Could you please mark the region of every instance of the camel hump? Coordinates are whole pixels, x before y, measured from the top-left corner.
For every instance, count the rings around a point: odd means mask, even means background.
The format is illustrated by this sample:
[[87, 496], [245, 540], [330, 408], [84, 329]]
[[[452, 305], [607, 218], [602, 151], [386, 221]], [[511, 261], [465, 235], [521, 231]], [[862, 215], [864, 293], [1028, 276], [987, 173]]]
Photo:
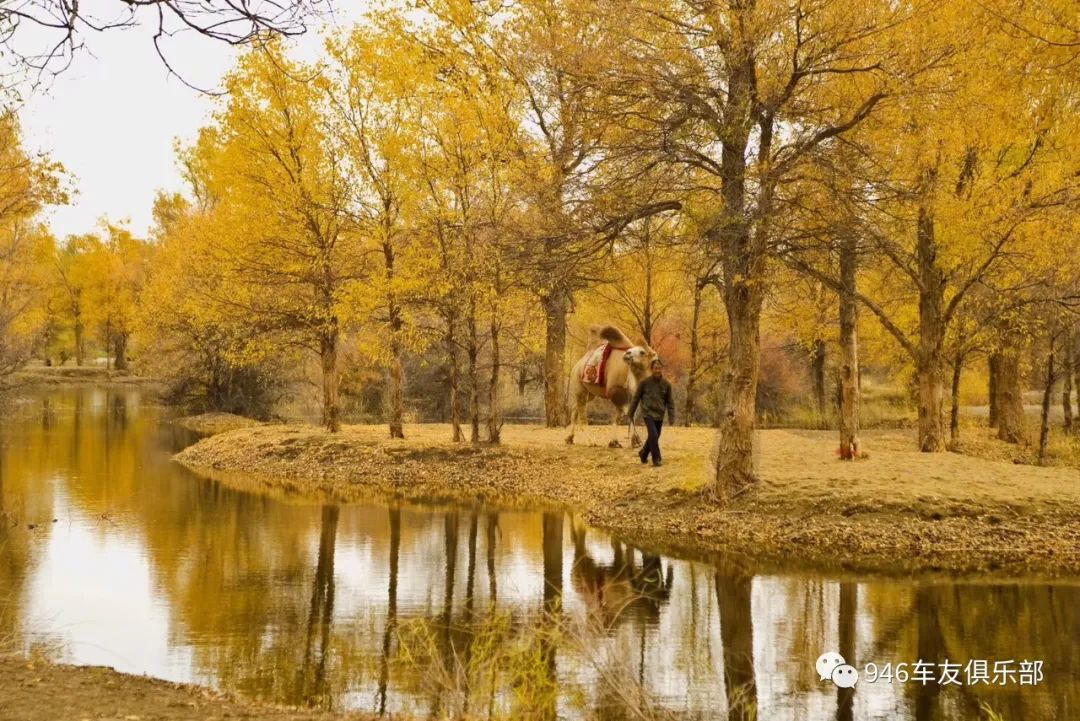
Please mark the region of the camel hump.
[[590, 329], [590, 335], [594, 338], [598, 338], [615, 346], [628, 347], [632, 345], [631, 341], [616, 327], [608, 325], [602, 326], [592, 326]]

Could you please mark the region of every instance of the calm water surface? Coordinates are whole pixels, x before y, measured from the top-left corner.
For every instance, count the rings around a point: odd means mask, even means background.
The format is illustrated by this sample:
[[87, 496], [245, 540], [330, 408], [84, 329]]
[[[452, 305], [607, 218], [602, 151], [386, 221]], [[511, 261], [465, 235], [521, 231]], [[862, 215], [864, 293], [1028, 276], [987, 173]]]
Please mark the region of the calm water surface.
[[[170, 455], [195, 439], [169, 422], [165, 410], [140, 403], [138, 392], [81, 388], [27, 397], [5, 408], [0, 423], [0, 645], [41, 650], [60, 660], [203, 684], [271, 701], [433, 716], [461, 713], [541, 718], [638, 718], [630, 708], [644, 708], [658, 718], [742, 719], [757, 709], [758, 719], [914, 719], [921, 721], [979, 718], [980, 703], [990, 704], [1006, 719], [1080, 719], [1080, 589], [1067, 583], [1001, 585], [822, 577], [798, 573], [766, 576], [727, 558], [703, 562], [649, 555], [559, 512], [506, 512], [488, 508], [295, 504], [235, 491], [192, 475], [170, 461]], [[1042, 660], [1042, 678], [1035, 686], [953, 685], [861, 681], [853, 693], [818, 680], [813, 661], [824, 651], [837, 650], [862, 671], [866, 663], [1002, 661]]]

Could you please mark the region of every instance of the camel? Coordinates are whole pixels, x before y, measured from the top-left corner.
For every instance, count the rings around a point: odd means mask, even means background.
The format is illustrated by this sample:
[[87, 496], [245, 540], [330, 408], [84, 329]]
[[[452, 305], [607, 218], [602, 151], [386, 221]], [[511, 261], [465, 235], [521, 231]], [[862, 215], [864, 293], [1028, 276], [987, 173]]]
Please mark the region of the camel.
[[[647, 344], [633, 345], [622, 332], [613, 326], [593, 326], [590, 330], [590, 340], [588, 349], [571, 370], [568, 386], [568, 399], [571, 405], [570, 432], [566, 439], [566, 444], [573, 444], [579, 421], [586, 419], [586, 407], [591, 398], [604, 398], [612, 402], [612, 439], [608, 446], [615, 448], [622, 447], [618, 437], [618, 421], [626, 411], [639, 383], [649, 374], [651, 361], [659, 357]], [[590, 359], [602, 341], [611, 345], [612, 351], [607, 360], [605, 372], [604, 385], [583, 381], [583, 374]], [[640, 442], [631, 417], [630, 422], [631, 446], [637, 446]]]

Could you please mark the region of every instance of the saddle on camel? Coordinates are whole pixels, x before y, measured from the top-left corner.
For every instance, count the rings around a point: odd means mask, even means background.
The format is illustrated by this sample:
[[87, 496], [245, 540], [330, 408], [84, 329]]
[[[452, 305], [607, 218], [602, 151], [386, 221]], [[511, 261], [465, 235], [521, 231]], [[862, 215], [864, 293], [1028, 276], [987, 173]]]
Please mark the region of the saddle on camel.
[[[613, 351], [626, 351], [630, 349], [630, 345], [606, 340], [602, 345], [593, 350], [588, 357], [581, 378], [584, 383], [598, 385], [605, 388], [608, 361]], [[606, 393], [602, 394], [606, 397]]]
[[[590, 399], [598, 398], [610, 401], [612, 412], [612, 438], [609, 446], [618, 447], [618, 420], [624, 415], [639, 382], [647, 376], [649, 364], [656, 356], [655, 352], [645, 344], [635, 345], [616, 327], [608, 325], [591, 327], [589, 348], [574, 366], [569, 378], [567, 399], [570, 407], [570, 432], [566, 439], [567, 443], [573, 444], [579, 422], [586, 421], [586, 407]], [[628, 431], [633, 446], [638, 440], [631, 418]]]

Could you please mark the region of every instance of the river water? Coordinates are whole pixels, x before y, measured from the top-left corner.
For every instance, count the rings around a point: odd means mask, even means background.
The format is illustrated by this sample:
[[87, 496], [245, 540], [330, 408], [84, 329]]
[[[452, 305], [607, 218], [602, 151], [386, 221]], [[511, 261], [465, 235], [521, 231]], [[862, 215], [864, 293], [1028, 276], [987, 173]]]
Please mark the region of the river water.
[[[169, 422], [168, 410], [141, 402], [137, 391], [84, 388], [29, 395], [4, 407], [0, 426], [0, 645], [70, 663], [109, 665], [121, 671], [201, 684], [268, 701], [431, 717], [744, 719], [778, 720], [913, 719], [920, 721], [980, 718], [985, 703], [1007, 720], [1080, 719], [1080, 586], [1061, 583], [956, 583], [905, 578], [827, 577], [799, 571], [763, 574], [734, 559], [689, 560], [651, 555], [561, 512], [394, 505], [325, 506], [287, 502], [233, 490], [193, 475], [169, 460], [172, 454], [196, 438]], [[819, 679], [813, 663], [825, 651], [839, 651], [862, 675], [852, 691]]]

